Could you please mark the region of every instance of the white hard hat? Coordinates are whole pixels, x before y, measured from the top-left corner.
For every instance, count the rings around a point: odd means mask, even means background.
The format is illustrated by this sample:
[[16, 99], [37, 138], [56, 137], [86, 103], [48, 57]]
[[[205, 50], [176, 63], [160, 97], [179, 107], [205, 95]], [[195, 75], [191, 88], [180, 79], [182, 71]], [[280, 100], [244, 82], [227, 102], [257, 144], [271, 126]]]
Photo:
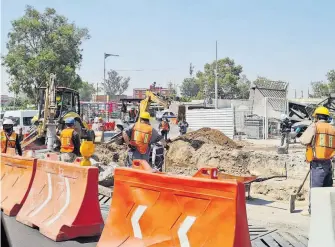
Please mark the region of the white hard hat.
[[5, 119], [3, 123], [3, 125], [14, 125], [13, 121], [10, 119]]
[[281, 114], [281, 120], [285, 120], [287, 117], [287, 115], [285, 114]]
[[95, 117], [94, 122], [97, 123], [99, 122], [99, 118], [97, 117]]

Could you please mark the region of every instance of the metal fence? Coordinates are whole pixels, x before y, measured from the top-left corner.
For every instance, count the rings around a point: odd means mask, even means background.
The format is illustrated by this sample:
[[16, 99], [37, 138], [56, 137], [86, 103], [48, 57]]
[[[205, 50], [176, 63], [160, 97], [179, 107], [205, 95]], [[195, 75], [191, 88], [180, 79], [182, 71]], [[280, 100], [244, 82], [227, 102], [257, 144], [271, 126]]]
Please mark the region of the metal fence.
[[231, 108], [215, 109], [201, 109], [187, 110], [186, 114], [186, 118], [190, 129], [196, 130], [204, 127], [208, 127], [222, 131], [224, 134], [230, 138], [233, 138], [234, 134], [234, 110], [231, 106]]

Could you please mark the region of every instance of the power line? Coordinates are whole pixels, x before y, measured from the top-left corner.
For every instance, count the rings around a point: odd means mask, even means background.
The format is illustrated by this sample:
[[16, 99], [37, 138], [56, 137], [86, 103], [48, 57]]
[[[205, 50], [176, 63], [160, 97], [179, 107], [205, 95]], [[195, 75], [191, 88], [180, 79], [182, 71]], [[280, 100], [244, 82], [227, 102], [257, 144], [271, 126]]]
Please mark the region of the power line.
[[167, 68], [163, 69], [115, 69], [115, 71], [133, 71], [137, 72], [148, 71], [166, 71], [173, 70], [177, 70], [177, 68]]

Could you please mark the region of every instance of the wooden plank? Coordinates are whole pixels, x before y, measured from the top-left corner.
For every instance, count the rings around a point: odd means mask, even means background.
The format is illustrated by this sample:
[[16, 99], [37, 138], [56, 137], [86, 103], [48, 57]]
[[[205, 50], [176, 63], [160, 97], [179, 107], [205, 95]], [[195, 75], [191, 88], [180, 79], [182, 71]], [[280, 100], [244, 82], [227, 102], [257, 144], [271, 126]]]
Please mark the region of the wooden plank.
[[297, 238], [292, 235], [287, 233], [288, 232], [281, 232], [277, 233], [279, 234], [288, 241], [295, 247], [306, 247], [306, 245], [305, 245], [298, 240]]
[[292, 245], [280, 235], [276, 232], [273, 232], [271, 235], [271, 237], [281, 245], [281, 247], [292, 247]]
[[267, 244], [272, 247], [281, 247], [271, 236], [270, 234], [263, 236], [262, 238], [266, 243]]
[[269, 247], [263, 243], [260, 239], [256, 239], [252, 241], [252, 247]]

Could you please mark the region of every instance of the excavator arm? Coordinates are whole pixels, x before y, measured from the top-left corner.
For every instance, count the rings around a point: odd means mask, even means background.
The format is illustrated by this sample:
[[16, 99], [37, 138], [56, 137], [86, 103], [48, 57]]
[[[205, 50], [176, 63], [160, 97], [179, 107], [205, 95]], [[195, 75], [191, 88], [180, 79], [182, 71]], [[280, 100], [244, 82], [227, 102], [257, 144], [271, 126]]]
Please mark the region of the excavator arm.
[[[140, 111], [139, 113], [148, 111], [150, 106], [151, 102], [154, 102], [162, 106], [166, 109], [169, 107], [170, 103], [169, 101], [164, 99], [160, 96], [156, 94], [151, 91], [146, 91], [146, 98], [141, 101], [140, 104]], [[137, 121], [139, 121], [139, 116], [138, 119]]]

